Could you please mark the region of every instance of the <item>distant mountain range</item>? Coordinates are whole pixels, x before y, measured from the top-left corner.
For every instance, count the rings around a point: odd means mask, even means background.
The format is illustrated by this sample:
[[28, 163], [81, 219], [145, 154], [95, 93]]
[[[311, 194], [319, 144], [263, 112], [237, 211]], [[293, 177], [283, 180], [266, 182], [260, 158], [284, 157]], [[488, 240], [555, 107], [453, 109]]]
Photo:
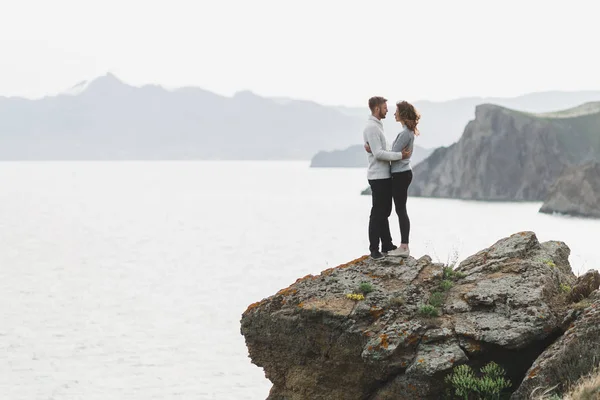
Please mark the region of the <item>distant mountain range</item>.
[[[363, 168], [368, 167], [367, 154], [362, 144], [352, 146], [344, 150], [337, 150], [329, 152], [325, 151], [319, 152], [312, 158], [310, 166], [314, 168], [342, 167], [359, 168]], [[414, 166], [425, 159], [431, 154], [433, 150], [423, 148], [419, 146], [415, 145], [411, 157], [411, 165]]]
[[[113, 75], [108, 74], [92, 81], [79, 83], [66, 93], [37, 100], [0, 97], [0, 160], [177, 159], [219, 159], [310, 160], [317, 152], [344, 149], [361, 140], [368, 109], [324, 106], [310, 101], [264, 98], [248, 92], [241, 92], [231, 97], [225, 97], [197, 88], [190, 87], [172, 90], [153, 85], [135, 87], [125, 84]], [[416, 102], [422, 114], [420, 145], [429, 148], [450, 144], [457, 140], [468, 121], [474, 117], [474, 106], [490, 99], [461, 99], [442, 103]], [[590, 100], [600, 100], [600, 92], [579, 92], [565, 93], [554, 92], [528, 95], [513, 99], [494, 99], [496, 103], [531, 112], [550, 111], [571, 107]], [[390, 115], [385, 121], [388, 137], [393, 137], [399, 128]]]
[[196, 88], [185, 88], [169, 91], [157, 86], [134, 87], [121, 82], [116, 76], [108, 74], [93, 81], [80, 83], [67, 93], [38, 100], [30, 100], [19, 98], [0, 98], [0, 160], [42, 159], [282, 159], [310, 159], [318, 150], [344, 147], [355, 142], [362, 134], [363, 118], [348, 116], [333, 108], [306, 101], [294, 101], [284, 105], [248, 92], [241, 92], [230, 98]]

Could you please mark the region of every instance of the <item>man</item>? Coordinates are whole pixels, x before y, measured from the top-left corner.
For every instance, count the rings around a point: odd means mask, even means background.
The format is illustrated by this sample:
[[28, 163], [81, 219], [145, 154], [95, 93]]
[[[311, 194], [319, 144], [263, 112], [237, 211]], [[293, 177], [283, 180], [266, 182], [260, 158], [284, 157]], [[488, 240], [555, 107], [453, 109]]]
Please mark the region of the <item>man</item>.
[[[381, 97], [371, 97], [368, 103], [371, 113], [363, 133], [364, 144], [369, 146], [371, 151], [368, 155], [368, 163], [367, 178], [372, 191], [372, 205], [368, 228], [370, 257], [374, 259], [381, 259], [385, 257], [382, 253], [388, 253], [398, 248], [392, 242], [388, 219], [392, 210], [392, 183], [390, 167], [390, 162], [410, 157], [411, 152], [406, 149], [399, 153], [387, 151], [387, 145], [381, 120], [385, 118], [388, 111], [386, 98]], [[381, 253], [378, 249], [381, 240]]]

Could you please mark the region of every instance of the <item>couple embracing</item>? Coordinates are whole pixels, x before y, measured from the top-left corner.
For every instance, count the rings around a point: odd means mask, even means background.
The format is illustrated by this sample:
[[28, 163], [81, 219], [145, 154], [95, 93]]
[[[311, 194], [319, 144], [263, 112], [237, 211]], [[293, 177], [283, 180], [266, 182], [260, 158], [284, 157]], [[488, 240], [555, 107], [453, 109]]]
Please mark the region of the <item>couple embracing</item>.
[[[420, 117], [413, 105], [405, 101], [396, 103], [395, 119], [402, 125], [403, 130], [398, 134], [389, 151], [384, 133], [382, 121], [388, 112], [387, 99], [380, 97], [371, 97], [369, 101], [370, 115], [363, 133], [365, 149], [368, 153], [368, 167], [367, 176], [372, 193], [372, 205], [368, 228], [370, 256], [374, 259], [381, 259], [388, 255], [406, 257], [410, 255], [409, 248], [410, 221], [406, 209], [408, 189], [413, 177], [410, 162], [415, 136], [420, 135], [417, 127]], [[400, 248], [393, 244], [388, 220], [392, 210], [393, 203], [399, 220], [401, 236]]]

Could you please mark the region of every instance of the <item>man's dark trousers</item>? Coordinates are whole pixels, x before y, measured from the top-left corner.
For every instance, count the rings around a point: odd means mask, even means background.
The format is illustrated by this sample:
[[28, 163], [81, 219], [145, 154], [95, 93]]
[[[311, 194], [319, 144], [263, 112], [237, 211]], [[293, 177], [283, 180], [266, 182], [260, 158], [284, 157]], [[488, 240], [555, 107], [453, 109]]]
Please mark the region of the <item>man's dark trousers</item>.
[[370, 245], [369, 249], [371, 253], [379, 251], [379, 246], [380, 240], [382, 245], [382, 251], [387, 251], [391, 249], [393, 245], [390, 231], [388, 219], [391, 214], [392, 208], [392, 178], [386, 179], [368, 180], [372, 191], [372, 205], [369, 223], [369, 239]]

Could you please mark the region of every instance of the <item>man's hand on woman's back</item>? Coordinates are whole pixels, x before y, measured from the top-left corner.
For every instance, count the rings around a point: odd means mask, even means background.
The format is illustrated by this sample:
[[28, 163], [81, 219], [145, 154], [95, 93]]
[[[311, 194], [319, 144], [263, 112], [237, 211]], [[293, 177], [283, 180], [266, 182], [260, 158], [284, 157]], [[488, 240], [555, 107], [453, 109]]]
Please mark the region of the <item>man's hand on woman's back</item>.
[[[410, 157], [412, 154], [412, 150], [409, 149], [407, 145], [402, 151], [403, 159], [405, 159], [410, 158]], [[371, 149], [368, 143], [365, 143], [364, 146], [366, 152], [371, 153]]]

